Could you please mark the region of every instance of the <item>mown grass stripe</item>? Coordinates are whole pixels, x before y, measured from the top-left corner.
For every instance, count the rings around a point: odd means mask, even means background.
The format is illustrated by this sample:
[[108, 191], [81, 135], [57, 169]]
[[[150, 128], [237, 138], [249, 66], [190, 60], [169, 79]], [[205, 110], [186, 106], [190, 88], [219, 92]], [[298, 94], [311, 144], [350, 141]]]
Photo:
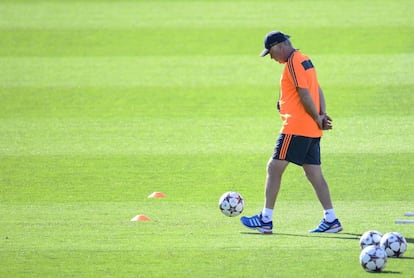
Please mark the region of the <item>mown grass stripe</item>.
[[[0, 58], [0, 69], [3, 73], [0, 77], [0, 86], [4, 88], [11, 87], [75, 87], [114, 86], [127, 88], [133, 86], [184, 87], [204, 87], [246, 84], [250, 85], [277, 84], [281, 69], [276, 67], [269, 59], [264, 60], [254, 56], [235, 56], [227, 56], [191, 57], [141, 57], [64, 58], [46, 58], [22, 57]], [[356, 85], [402, 85], [413, 84], [413, 80], [409, 69], [414, 62], [414, 54], [400, 54], [398, 55], [319, 55], [313, 58], [314, 63], [320, 76], [320, 83], [325, 84], [342, 84], [346, 83]], [[348, 80], [344, 81], [344, 76], [350, 76]]]
[[[271, 154], [280, 124], [278, 119], [260, 118], [232, 118], [228, 119], [208, 118], [203, 119], [187, 118], [177, 118], [171, 119], [159, 118], [110, 121], [106, 120], [80, 121], [68, 120], [61, 121], [48, 119], [32, 121], [26, 120], [3, 120], [0, 124], [1, 135], [0, 154], [4, 156], [47, 155], [61, 155], [136, 154], [189, 154], [254, 153]], [[322, 143], [324, 153], [414, 153], [412, 122], [411, 118], [376, 116], [372, 117], [360, 116], [342, 118], [335, 120], [335, 130], [326, 133]]]
[[[284, 27], [307, 26], [311, 23], [313, 27], [328, 26], [334, 27], [353, 26], [359, 28], [366, 26], [414, 26], [411, 19], [412, 1], [407, 0], [394, 2], [384, 0], [374, 2], [367, 0], [363, 1], [320, 1], [314, 2], [300, 1], [301, 11], [312, 11], [303, 16], [293, 13], [298, 3], [290, 1], [266, 1], [258, 3], [249, 1], [163, 1], [139, 2], [125, 1], [113, 3], [107, 2], [84, 2], [80, 1], [60, 3], [37, 1], [14, 3], [6, 2], [0, 4], [0, 29], [23, 29], [27, 28], [36, 29], [96, 29], [157, 27], [164, 28], [179, 28], [191, 26], [195, 28], [202, 28], [253, 27], [270, 28], [276, 24]], [[277, 17], [275, 21], [275, 14], [278, 10]]]

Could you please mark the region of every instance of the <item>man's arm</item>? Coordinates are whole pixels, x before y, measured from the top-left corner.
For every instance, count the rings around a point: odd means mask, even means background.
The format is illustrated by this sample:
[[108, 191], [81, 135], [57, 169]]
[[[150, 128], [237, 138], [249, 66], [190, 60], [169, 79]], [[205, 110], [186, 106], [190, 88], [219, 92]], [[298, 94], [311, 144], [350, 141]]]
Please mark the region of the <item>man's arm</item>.
[[320, 108], [320, 113], [321, 115], [325, 115], [326, 113], [326, 105], [324, 95], [322, 90], [320, 86], [319, 88], [319, 92]]
[[[306, 112], [311, 116], [318, 125], [321, 130], [323, 127], [323, 121], [325, 117], [325, 115], [320, 115], [319, 111], [317, 111], [316, 106], [312, 98], [311, 98], [309, 90], [305, 88], [302, 88], [298, 87], [297, 90], [300, 97], [301, 102], [304, 107]], [[324, 98], [323, 100], [324, 105], [325, 107]], [[321, 107], [321, 111], [323, 111], [322, 106]], [[321, 90], [319, 92], [321, 95]]]
[[331, 117], [328, 116], [326, 112], [326, 105], [324, 96], [323, 91], [321, 88], [322, 87], [319, 87], [319, 91], [320, 109], [320, 115], [323, 115], [324, 117], [322, 123], [322, 128], [323, 130], [327, 130], [332, 129], [332, 121]]

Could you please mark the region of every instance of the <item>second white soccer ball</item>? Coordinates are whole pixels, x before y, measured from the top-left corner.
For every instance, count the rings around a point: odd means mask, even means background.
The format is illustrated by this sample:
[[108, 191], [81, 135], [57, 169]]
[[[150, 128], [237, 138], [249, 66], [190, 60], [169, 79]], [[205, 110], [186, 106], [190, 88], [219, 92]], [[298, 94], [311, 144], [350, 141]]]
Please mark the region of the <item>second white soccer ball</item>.
[[227, 216], [232, 217], [240, 215], [243, 210], [244, 206], [244, 200], [243, 198], [239, 193], [235, 192], [226, 192], [220, 197], [218, 205], [222, 213]]
[[386, 253], [388, 257], [402, 257], [405, 252], [407, 248], [407, 242], [405, 238], [400, 233], [394, 232], [390, 232], [392, 233], [387, 233], [383, 235], [380, 242], [380, 246]]

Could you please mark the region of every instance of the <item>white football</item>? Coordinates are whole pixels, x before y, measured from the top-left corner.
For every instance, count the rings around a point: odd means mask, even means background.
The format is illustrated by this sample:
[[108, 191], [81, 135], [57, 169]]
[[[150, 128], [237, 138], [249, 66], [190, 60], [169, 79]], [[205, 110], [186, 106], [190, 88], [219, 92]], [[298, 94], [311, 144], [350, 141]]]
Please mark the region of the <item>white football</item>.
[[382, 271], [385, 267], [387, 262], [387, 256], [384, 250], [378, 246], [374, 245], [370, 245], [362, 250], [359, 257], [360, 261], [360, 263], [363, 269], [368, 272], [378, 272]]
[[381, 239], [383, 235], [379, 232], [375, 230], [371, 230], [366, 232], [360, 237], [360, 245], [361, 249], [363, 249], [371, 245], [375, 245], [379, 246], [380, 242]]
[[392, 233], [387, 233], [383, 235], [380, 242], [380, 246], [386, 253], [388, 257], [402, 257], [405, 252], [407, 248], [407, 242], [405, 238], [400, 233], [394, 232], [390, 232]]
[[243, 210], [244, 206], [244, 200], [242, 196], [239, 193], [235, 192], [226, 192], [220, 197], [218, 205], [219, 205], [219, 208], [223, 214], [227, 216], [232, 217], [240, 215]]

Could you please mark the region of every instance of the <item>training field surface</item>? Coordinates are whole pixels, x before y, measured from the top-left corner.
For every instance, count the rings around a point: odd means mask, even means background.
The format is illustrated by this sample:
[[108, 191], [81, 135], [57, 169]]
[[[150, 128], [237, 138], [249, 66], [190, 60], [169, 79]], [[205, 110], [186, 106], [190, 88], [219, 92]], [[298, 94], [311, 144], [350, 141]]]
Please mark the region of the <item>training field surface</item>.
[[[208, 1], [0, 1], [0, 277], [365, 277], [369, 276], [359, 265], [359, 235], [372, 228], [383, 233], [397, 231], [404, 235], [409, 243], [404, 259], [390, 259], [384, 272], [386, 277], [414, 277], [414, 225], [395, 225], [395, 219], [404, 219], [403, 212], [414, 211], [414, 36], [414, 1]], [[242, 227], [238, 218], [224, 217], [216, 205], [221, 194], [232, 189], [245, 197], [245, 215], [254, 215], [262, 208], [265, 167], [280, 127], [280, 121], [275, 106], [278, 93], [278, 82], [283, 67], [268, 58], [259, 58], [265, 33], [278, 28], [290, 35], [294, 45], [312, 58], [325, 93], [329, 114], [334, 120], [334, 130], [326, 132], [322, 142], [323, 170], [330, 187], [336, 211], [344, 227], [341, 234], [308, 234], [322, 218], [321, 208], [299, 167], [291, 165], [285, 174], [275, 213], [273, 236], [263, 236]], [[149, 222], [130, 222], [137, 213], [151, 217]], [[165, 192], [165, 199], [147, 199], [153, 191]]]

